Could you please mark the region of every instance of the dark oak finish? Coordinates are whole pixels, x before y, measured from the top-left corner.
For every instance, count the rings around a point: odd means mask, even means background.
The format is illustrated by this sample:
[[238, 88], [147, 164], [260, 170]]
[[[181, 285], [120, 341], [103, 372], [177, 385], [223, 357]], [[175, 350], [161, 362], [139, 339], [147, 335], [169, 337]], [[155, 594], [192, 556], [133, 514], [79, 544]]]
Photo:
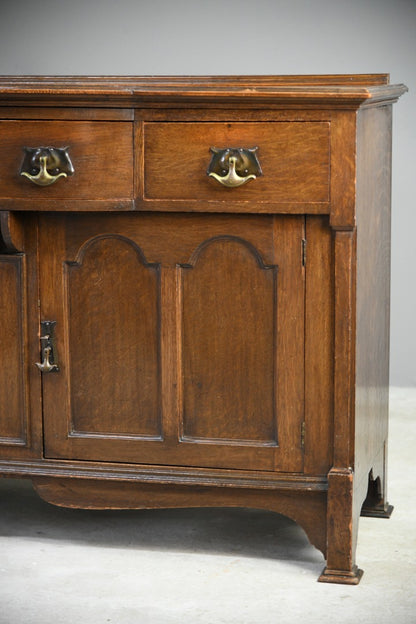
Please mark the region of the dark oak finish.
[[[303, 230], [303, 217], [247, 217], [138, 215], [74, 215], [40, 216], [40, 247], [47, 247], [49, 239], [55, 242], [41, 257], [41, 315], [57, 321], [56, 337], [61, 373], [44, 376], [43, 386], [46, 456], [95, 460], [177, 464], [293, 471], [301, 471], [300, 429], [303, 416], [303, 332], [304, 273], [300, 253]], [[177, 392], [161, 393], [162, 384], [169, 375]], [[299, 364], [296, 368], [285, 367], [288, 356]], [[67, 397], [62, 405], [56, 401], [56, 395]], [[167, 309], [176, 316], [165, 318]], [[100, 392], [90, 392], [99, 383]], [[63, 404], [68, 414], [62, 417]]]
[[[133, 150], [133, 128], [131, 123], [118, 123], [95, 121], [11, 121], [0, 121], [0, 203], [3, 199], [12, 200], [14, 209], [20, 209], [19, 200], [30, 199], [31, 209], [37, 209], [33, 201], [53, 200], [58, 207], [58, 200], [119, 200], [132, 199], [133, 189], [133, 178], [131, 165]], [[67, 148], [76, 173], [66, 179], [62, 179], [47, 188], [40, 188], [19, 174], [25, 157], [24, 148], [37, 148], [39, 147]]]
[[0, 348], [4, 364], [0, 376], [0, 460], [25, 460], [42, 457], [41, 379], [33, 364], [39, 357], [39, 321], [37, 263], [37, 225], [33, 215], [29, 215], [24, 224], [18, 214], [0, 212], [0, 219], [0, 305], [2, 322], [0, 324]]
[[2, 375], [2, 380], [5, 388], [11, 389], [10, 396], [3, 392], [0, 396], [0, 439], [2, 443], [25, 445], [27, 441], [27, 422], [28, 418], [25, 365], [26, 357], [24, 351], [26, 297], [24, 290], [25, 278], [25, 257], [13, 255], [7, 256], [1, 255], [0, 260], [0, 281], [2, 285], [2, 290], [0, 304], [0, 311], [2, 322], [0, 326], [0, 342], [2, 349], [4, 368]]
[[[57, 505], [98, 509], [211, 506], [247, 506], [284, 513], [298, 522], [328, 561], [319, 581], [358, 584], [362, 574], [355, 561], [359, 515], [388, 517], [393, 509], [386, 500], [390, 223], [391, 105], [407, 88], [389, 84], [387, 74], [354, 76], [126, 77], [7, 77], [0, 79], [0, 344], [4, 365], [0, 370], [0, 475], [30, 478], [42, 498]], [[42, 188], [20, 174], [25, 148], [67, 148], [75, 173]], [[229, 171], [214, 171], [239, 185], [229, 188], [207, 173], [214, 149], [256, 149], [256, 178], [240, 183], [246, 175], [235, 151], [230, 152]], [[42, 373], [35, 364], [48, 357], [50, 344], [60, 370]], [[44, 334], [50, 326], [45, 321], [54, 321], [54, 340]]]
[[[230, 204], [231, 194], [233, 201], [250, 202], [250, 206], [255, 202], [304, 204], [329, 201], [329, 124], [324, 122], [236, 123], [144, 123], [144, 196], [146, 210], [157, 209], [157, 200], [174, 200], [177, 209], [188, 200], [194, 200], [199, 203], [193, 209], [204, 209], [204, 200]], [[260, 162], [263, 175], [241, 187], [231, 190], [223, 187], [216, 181], [205, 174], [211, 158], [209, 147], [226, 148], [258, 148], [257, 156]], [[308, 212], [305, 205], [302, 212]]]
[[[223, 487], [188, 488], [172, 484], [168, 486], [149, 485], [145, 483], [106, 482], [83, 479], [50, 479], [46, 477], [35, 477], [32, 483], [40, 496], [46, 500], [52, 500], [54, 504], [67, 507], [94, 509], [132, 509], [177, 507], [250, 507], [275, 511], [293, 519], [306, 531], [312, 544], [324, 553], [326, 548], [325, 516], [326, 508], [326, 497], [324, 492], [305, 490], [301, 493], [286, 489], [258, 490]], [[94, 490], [94, 499], [90, 496]]]
[[[357, 134], [359, 138], [357, 156], [357, 218], [360, 226], [357, 230], [357, 341], [356, 368], [357, 388], [355, 398], [357, 416], [355, 427], [356, 464], [363, 475], [371, 473], [371, 481], [379, 483], [372, 493], [373, 501], [370, 506], [366, 500], [366, 515], [371, 514], [371, 506], [377, 516], [380, 512], [380, 506], [385, 512], [389, 508], [387, 500], [386, 466], [387, 458], [389, 361], [384, 355], [389, 349], [390, 316], [389, 311], [390, 287], [390, 225], [391, 161], [391, 108], [383, 107], [359, 113], [357, 121]], [[365, 476], [364, 483], [360, 484], [361, 495], [366, 489]], [[369, 174], [373, 176], [373, 184], [368, 184]], [[366, 279], [368, 275], [372, 276], [371, 280]]]
[[306, 218], [307, 261], [305, 303], [305, 426], [307, 433], [305, 440], [305, 474], [327, 474], [333, 462], [333, 445], [334, 423], [333, 412], [334, 390], [332, 383], [328, 383], [328, 379], [333, 379], [334, 361], [334, 346], [333, 342], [334, 330], [333, 305], [334, 287], [333, 272], [327, 269], [332, 265], [332, 251], [333, 243], [328, 216]]

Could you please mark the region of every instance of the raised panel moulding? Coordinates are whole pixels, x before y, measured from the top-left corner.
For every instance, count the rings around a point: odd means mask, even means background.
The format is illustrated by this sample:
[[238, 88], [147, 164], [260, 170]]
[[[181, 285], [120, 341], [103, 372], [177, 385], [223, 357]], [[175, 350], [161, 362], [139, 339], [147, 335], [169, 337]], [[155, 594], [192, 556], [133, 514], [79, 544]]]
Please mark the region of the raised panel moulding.
[[205, 241], [193, 252], [189, 264], [180, 266], [182, 286], [182, 319], [183, 335], [182, 348], [183, 418], [183, 440], [192, 439], [207, 443], [242, 444], [277, 446], [277, 422], [274, 375], [276, 346], [277, 266], [265, 265], [259, 253], [249, 242], [234, 236], [219, 236]]
[[[69, 312], [69, 345], [71, 377], [71, 412], [72, 416], [71, 435], [162, 438], [159, 398], [160, 334], [160, 293], [159, 264], [147, 264], [141, 249], [132, 241], [120, 235], [101, 235], [90, 240], [79, 250], [76, 262], [66, 262], [66, 293]], [[100, 391], [91, 392], [92, 387]]]

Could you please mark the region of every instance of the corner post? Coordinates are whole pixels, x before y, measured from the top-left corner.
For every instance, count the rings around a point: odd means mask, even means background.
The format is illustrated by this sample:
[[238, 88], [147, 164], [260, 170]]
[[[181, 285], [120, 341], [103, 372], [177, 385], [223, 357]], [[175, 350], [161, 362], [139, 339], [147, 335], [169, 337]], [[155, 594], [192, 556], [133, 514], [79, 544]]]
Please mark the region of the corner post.
[[359, 583], [363, 572], [354, 564], [360, 511], [357, 507], [357, 500], [354, 467], [355, 407], [355, 344], [356, 322], [356, 232], [355, 209], [356, 190], [355, 185], [356, 163], [356, 110], [334, 112], [331, 124], [331, 211], [330, 222], [333, 232], [334, 292], [334, 418], [333, 465], [328, 475], [327, 522], [327, 565], [318, 580], [322, 582], [350, 584], [354, 585]]

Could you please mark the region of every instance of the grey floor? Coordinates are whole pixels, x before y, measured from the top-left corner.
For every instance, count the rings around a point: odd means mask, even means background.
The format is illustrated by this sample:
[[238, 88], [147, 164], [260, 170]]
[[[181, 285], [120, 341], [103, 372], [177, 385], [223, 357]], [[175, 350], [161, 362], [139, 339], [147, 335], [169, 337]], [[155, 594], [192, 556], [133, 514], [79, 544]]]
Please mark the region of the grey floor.
[[33, 491], [29, 482], [0, 479], [0, 624], [262, 624], [311, 624], [318, 623], [416, 624], [416, 498], [414, 492], [416, 477], [416, 389], [391, 389], [391, 405], [389, 470], [389, 501], [396, 506], [391, 520], [361, 518], [360, 523], [357, 563], [366, 571], [358, 587], [322, 584], [315, 582], [324, 565], [322, 555], [309, 544], [303, 531], [287, 518], [271, 513], [246, 510], [172, 510], [105, 512], [59, 509], [44, 503]]

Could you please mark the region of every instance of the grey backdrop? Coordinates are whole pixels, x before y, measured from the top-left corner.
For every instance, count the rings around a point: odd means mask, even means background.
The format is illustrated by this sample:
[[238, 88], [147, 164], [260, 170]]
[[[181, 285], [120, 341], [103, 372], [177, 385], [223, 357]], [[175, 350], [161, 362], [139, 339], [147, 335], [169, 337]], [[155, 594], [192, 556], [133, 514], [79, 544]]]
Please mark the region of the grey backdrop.
[[415, 265], [416, 207], [413, 200], [416, 174], [415, 155], [416, 0], [108, 0], [0, 0], [0, 74], [84, 74], [277, 74], [300, 73], [359, 73], [390, 72], [392, 82], [405, 82], [410, 90], [394, 108], [393, 165], [391, 364], [391, 381], [393, 385], [416, 386], [416, 280]]

